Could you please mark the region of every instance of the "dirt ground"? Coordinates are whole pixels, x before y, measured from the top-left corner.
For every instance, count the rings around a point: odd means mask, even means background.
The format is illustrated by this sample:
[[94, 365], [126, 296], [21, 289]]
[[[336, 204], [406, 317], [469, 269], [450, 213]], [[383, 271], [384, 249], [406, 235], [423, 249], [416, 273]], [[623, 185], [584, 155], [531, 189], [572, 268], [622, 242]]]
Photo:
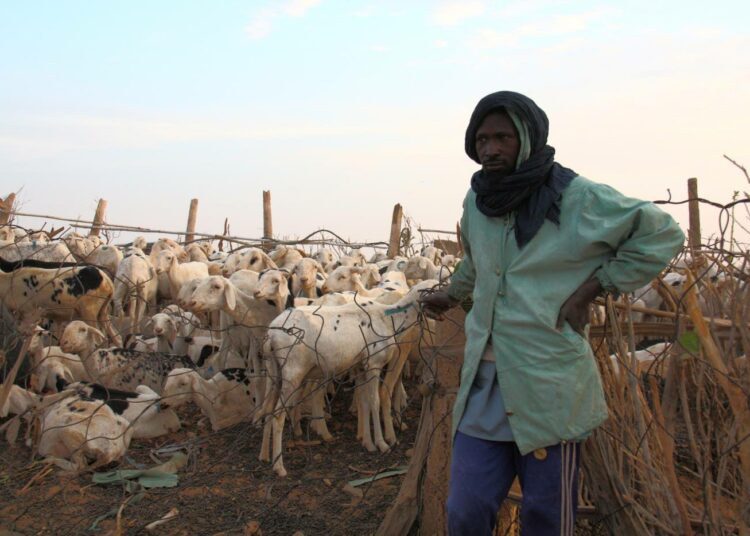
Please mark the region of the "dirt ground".
[[[400, 433], [398, 444], [385, 454], [367, 452], [356, 440], [356, 419], [347, 412], [350, 397], [345, 395], [334, 397], [332, 412], [338, 417], [328, 422], [335, 439], [332, 443], [319, 443], [313, 434], [296, 444], [286, 436], [284, 459], [289, 475], [283, 479], [277, 478], [268, 464], [258, 462], [261, 430], [248, 423], [213, 434], [194, 407], [180, 408], [184, 428], [173, 435], [152, 440], [133, 440], [125, 460], [113, 468], [134, 468], [138, 463], [150, 467], [155, 465], [154, 452], [165, 447], [183, 445], [182, 451], [188, 454], [188, 463], [179, 473], [179, 485], [174, 488], [150, 489], [139, 500], [121, 484], [104, 486], [92, 483], [90, 474], [71, 477], [62, 475], [60, 470], [45, 470], [45, 466], [30, 459], [30, 449], [24, 446], [21, 438], [14, 446], [0, 445], [0, 534], [117, 534], [117, 512], [121, 509], [119, 525], [122, 534], [150, 533], [143, 528], [176, 507], [180, 511], [176, 518], [158, 527], [153, 533], [183, 535], [254, 534], [251, 529], [255, 521], [264, 535], [291, 535], [300, 530], [305, 535], [330, 534], [372, 534], [400, 489], [402, 476], [390, 477], [361, 486], [363, 497], [356, 497], [343, 489], [347, 482], [409, 463], [408, 451], [413, 445], [421, 400], [415, 389], [410, 388], [409, 405], [405, 417], [411, 428]], [[171, 455], [162, 454], [157, 459], [165, 462]]]

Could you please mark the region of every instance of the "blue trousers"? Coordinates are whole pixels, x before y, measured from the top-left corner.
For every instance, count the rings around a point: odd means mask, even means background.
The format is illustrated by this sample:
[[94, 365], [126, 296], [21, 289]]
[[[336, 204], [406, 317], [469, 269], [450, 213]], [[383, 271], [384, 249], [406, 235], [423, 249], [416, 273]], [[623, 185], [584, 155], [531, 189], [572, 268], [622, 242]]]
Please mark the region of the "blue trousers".
[[523, 498], [520, 517], [521, 533], [525, 536], [539, 536], [554, 535], [573, 536], [578, 493], [579, 444], [573, 442], [555, 445], [522, 456], [514, 442], [499, 442], [480, 439], [457, 432], [453, 444], [449, 493], [447, 504], [448, 532], [450, 536], [490, 536], [494, 529], [498, 510], [507, 495], [515, 477], [519, 477]]

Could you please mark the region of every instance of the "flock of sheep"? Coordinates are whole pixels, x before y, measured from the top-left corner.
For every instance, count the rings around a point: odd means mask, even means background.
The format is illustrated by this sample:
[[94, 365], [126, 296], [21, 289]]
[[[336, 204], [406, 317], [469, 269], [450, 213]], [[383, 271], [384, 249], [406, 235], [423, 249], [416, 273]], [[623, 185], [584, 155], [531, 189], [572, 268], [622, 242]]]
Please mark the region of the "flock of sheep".
[[282, 245], [269, 252], [250, 246], [225, 254], [206, 241], [184, 246], [164, 237], [149, 246], [141, 236], [123, 249], [72, 233], [59, 240], [49, 240], [43, 232], [29, 233], [12, 226], [0, 227], [0, 305], [12, 315], [26, 343], [30, 374], [16, 376], [24, 351], [12, 369], [7, 365], [4, 389], [0, 391], [0, 416], [17, 415], [1, 427], [17, 434], [20, 418], [30, 421], [28, 442], [40, 456], [69, 460], [77, 468], [105, 465], [122, 457], [133, 439], [155, 437], [175, 431], [181, 426], [174, 408], [193, 401], [217, 431], [245, 420], [264, 426], [260, 460], [271, 462], [277, 475], [286, 475], [282, 457], [282, 432], [287, 415], [299, 436], [303, 418], [310, 417], [310, 429], [324, 440], [332, 440], [326, 421], [327, 402], [334, 380], [354, 382], [351, 411], [357, 415], [358, 437], [368, 451], [387, 451], [397, 440], [394, 420], [407, 404], [402, 378], [409, 355], [416, 356], [428, 321], [421, 316], [418, 297], [448, 280], [458, 259], [430, 246], [411, 258], [389, 258], [377, 253], [367, 260], [359, 249], [340, 256], [326, 247], [309, 254], [297, 248]]
[[[411, 357], [419, 364], [419, 342], [432, 331], [431, 321], [420, 315], [419, 296], [448, 281], [458, 259], [432, 246], [424, 247], [418, 256], [389, 258], [377, 253], [367, 260], [359, 249], [340, 256], [326, 247], [310, 253], [282, 245], [269, 252], [245, 246], [226, 255], [207, 241], [183, 245], [164, 237], [149, 245], [141, 236], [124, 248], [101, 243], [98, 238], [70, 234], [59, 240], [7, 226], [0, 228], [0, 307], [11, 313], [26, 341], [30, 373], [15, 378], [20, 361], [7, 373], [0, 395], [0, 416], [17, 415], [0, 428], [17, 434], [20, 418], [33, 422], [27, 442], [42, 456], [71, 460], [76, 468], [107, 464], [122, 457], [132, 439], [155, 437], [178, 430], [181, 422], [173, 409], [188, 402], [195, 403], [216, 431], [246, 420], [264, 427], [259, 459], [272, 463], [275, 473], [284, 476], [282, 439], [285, 420], [289, 416], [294, 435], [301, 436], [303, 419], [309, 418], [309, 429], [326, 441], [332, 439], [325, 420], [343, 416], [326, 414], [334, 380], [354, 383], [351, 411], [357, 417], [357, 436], [368, 451], [387, 451], [397, 440], [398, 419], [408, 400], [401, 380]], [[630, 295], [636, 321], [663, 307], [668, 295], [679, 296], [687, 279], [676, 270]], [[671, 342], [661, 342], [633, 354], [641, 370], [649, 370], [670, 351]], [[715, 296], [699, 296], [706, 316], [719, 316], [722, 297], [714, 289]], [[619, 375], [622, 364], [614, 353], [611, 357], [613, 372]], [[709, 273], [721, 292], [721, 273]]]

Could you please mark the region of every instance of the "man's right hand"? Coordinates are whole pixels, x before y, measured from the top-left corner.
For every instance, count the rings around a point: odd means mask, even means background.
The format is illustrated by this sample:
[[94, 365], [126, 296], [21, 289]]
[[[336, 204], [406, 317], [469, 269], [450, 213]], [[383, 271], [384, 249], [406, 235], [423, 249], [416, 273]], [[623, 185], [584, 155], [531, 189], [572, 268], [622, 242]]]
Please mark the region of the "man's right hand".
[[437, 320], [444, 320], [443, 314], [460, 303], [459, 301], [451, 297], [444, 291], [436, 291], [422, 297], [419, 301], [423, 311], [427, 317]]

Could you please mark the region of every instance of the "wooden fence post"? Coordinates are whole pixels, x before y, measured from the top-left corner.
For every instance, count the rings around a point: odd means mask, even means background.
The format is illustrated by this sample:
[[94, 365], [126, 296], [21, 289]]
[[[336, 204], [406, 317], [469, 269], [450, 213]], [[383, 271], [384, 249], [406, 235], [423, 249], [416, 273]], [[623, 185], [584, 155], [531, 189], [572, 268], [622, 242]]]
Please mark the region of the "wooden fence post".
[[10, 219], [13, 206], [15, 202], [16, 194], [12, 192], [6, 197], [4, 201], [0, 200], [0, 225], [4, 225], [8, 223]]
[[700, 210], [700, 203], [698, 200], [698, 191], [697, 178], [689, 178], [687, 183], [688, 185], [689, 212], [689, 223], [688, 242], [694, 262], [697, 255], [700, 251], [701, 245]]
[[269, 242], [265, 242], [265, 249], [270, 249], [271, 246], [270, 241], [273, 238], [272, 212], [271, 201], [271, 191], [263, 191], [263, 238]]
[[108, 202], [104, 199], [99, 199], [95, 214], [93, 224], [89, 236], [99, 236], [100, 231], [103, 224], [106, 210]]
[[395, 258], [400, 252], [400, 242], [401, 228], [403, 213], [402, 206], [399, 204], [395, 204], [393, 211], [388, 251], [387, 254], [389, 258]]
[[198, 203], [198, 199], [194, 198], [195, 199], [191, 199], [187, 224], [185, 240], [186, 244], [192, 243], [195, 239], [195, 230], [197, 217]]

